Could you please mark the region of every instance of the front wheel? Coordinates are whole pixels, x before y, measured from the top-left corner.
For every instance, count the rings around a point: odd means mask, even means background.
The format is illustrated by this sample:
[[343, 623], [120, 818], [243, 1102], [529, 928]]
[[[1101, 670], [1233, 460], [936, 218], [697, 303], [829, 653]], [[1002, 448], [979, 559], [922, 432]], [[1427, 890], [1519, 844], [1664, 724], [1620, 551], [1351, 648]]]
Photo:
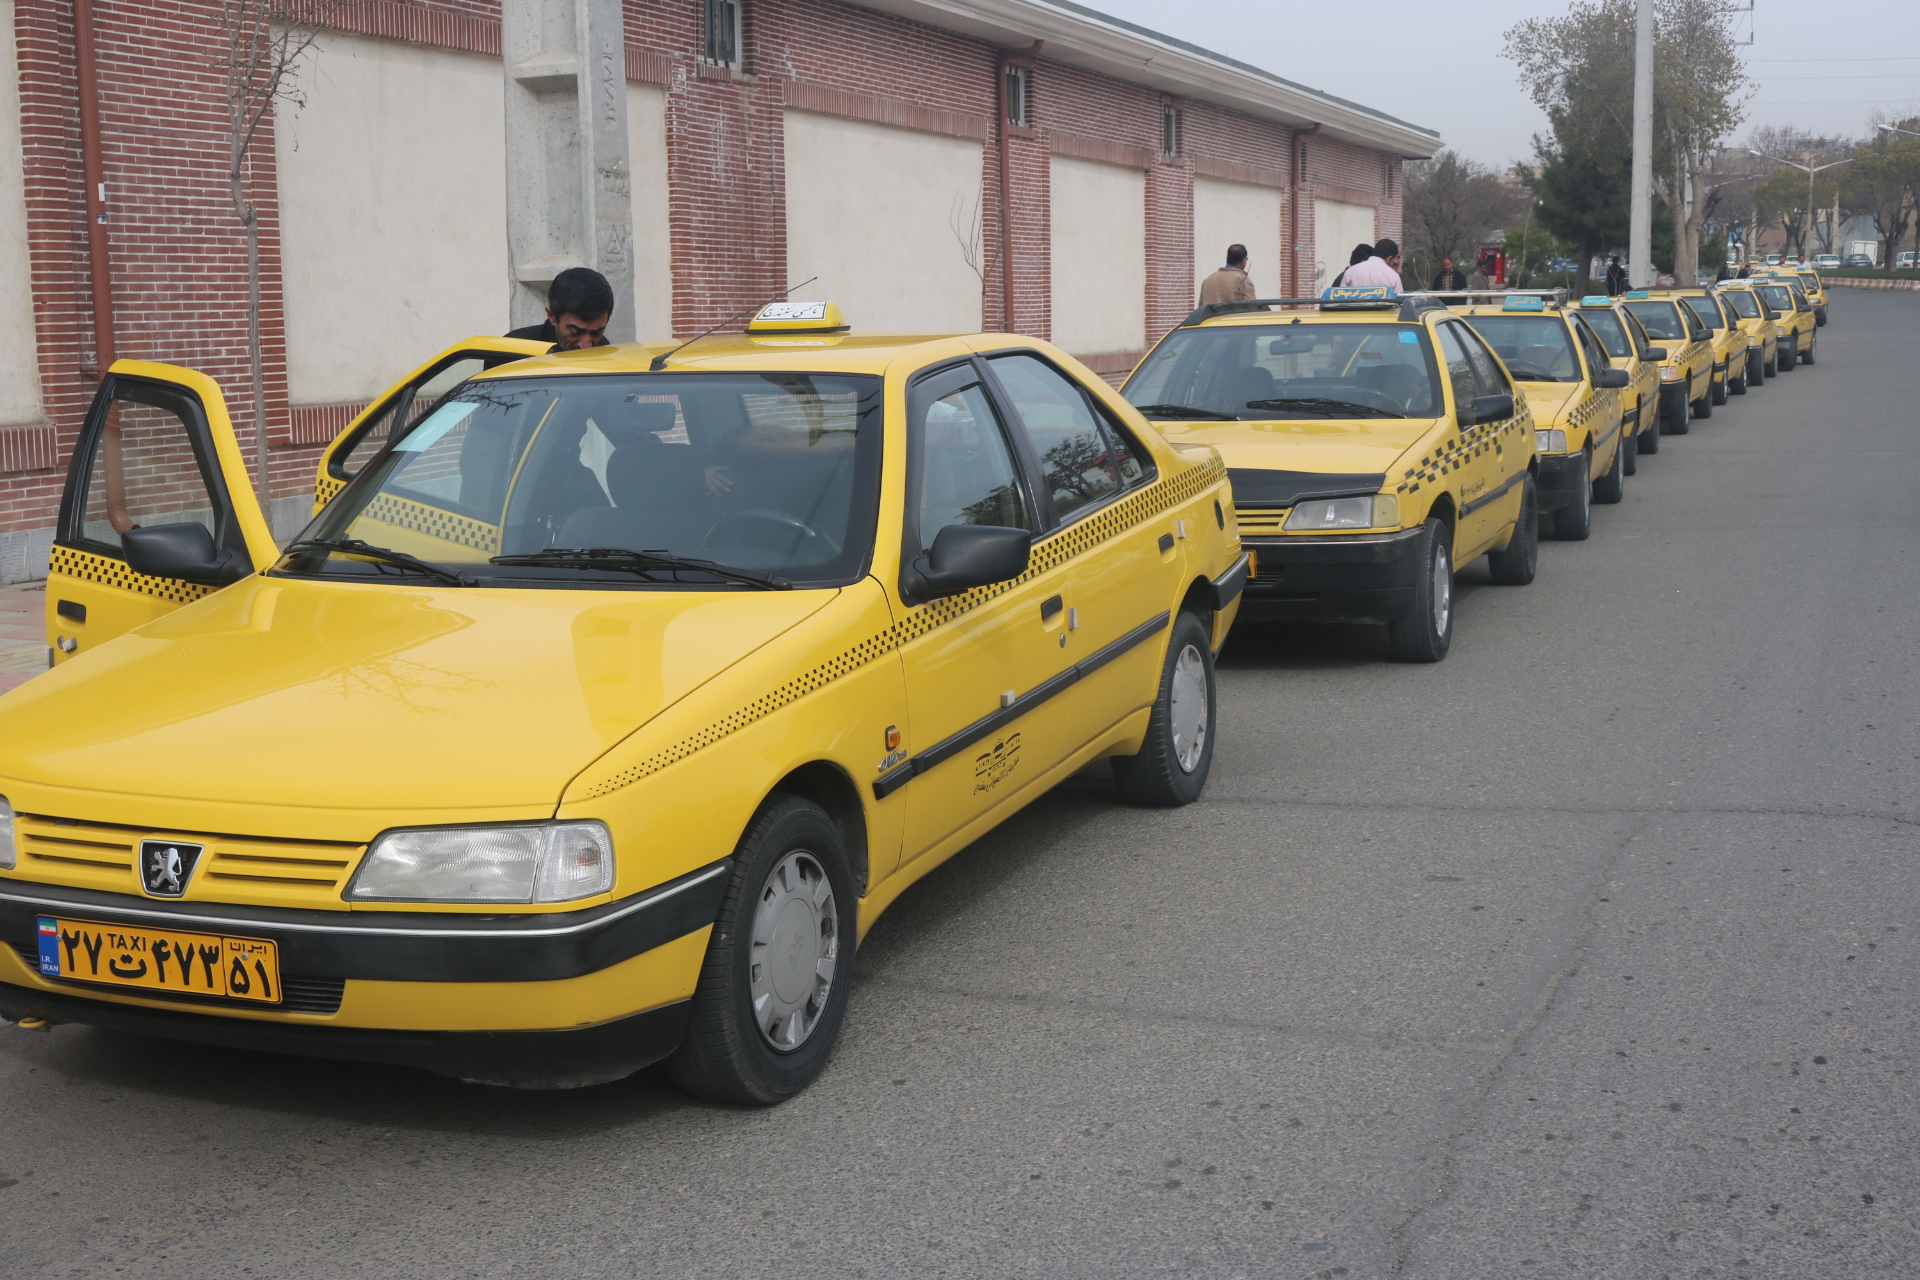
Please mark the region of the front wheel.
[[[1713, 406], [1716, 402], [1714, 391], [1715, 391], [1711, 370], [1708, 376], [1708, 387], [1693, 407], [1693, 417], [1700, 419], [1708, 419], [1712, 416]], [[1690, 382], [1688, 391], [1692, 391]]]
[[1592, 488], [1592, 501], [1604, 504], [1613, 504], [1622, 501], [1624, 494], [1624, 481], [1626, 466], [1627, 440], [1622, 438], [1617, 444], [1612, 462], [1607, 473], [1594, 482]]
[[1777, 347], [1775, 359], [1771, 360], [1765, 361], [1763, 365], [1763, 373], [1764, 379], [1771, 379], [1777, 377], [1779, 371], [1778, 366]]
[[1639, 438], [1639, 433], [1625, 435], [1620, 445], [1620, 449], [1624, 456], [1623, 470], [1626, 476], [1632, 476], [1637, 474], [1637, 465]]
[[1584, 541], [1590, 536], [1593, 488], [1587, 477], [1590, 472], [1590, 463], [1575, 477], [1568, 503], [1553, 514], [1555, 539], [1565, 541]]
[[798, 1093], [820, 1073], [829, 1057], [847, 1008], [856, 940], [857, 896], [841, 834], [827, 814], [809, 800], [776, 793], [763, 804], [736, 848], [734, 874], [710, 937], [685, 1039], [667, 1063], [671, 1076], [687, 1091], [712, 1101], [747, 1106], [772, 1106]]
[[1816, 361], [1817, 333], [1811, 337], [1807, 351], [1800, 356], [1801, 361], [1808, 365], [1814, 365]]
[[1412, 606], [1406, 616], [1388, 625], [1388, 639], [1392, 655], [1400, 661], [1430, 663], [1443, 660], [1449, 649], [1453, 629], [1451, 535], [1450, 527], [1437, 517], [1426, 520], [1420, 540], [1420, 570], [1415, 582]]
[[1538, 553], [1538, 516], [1535, 477], [1529, 472], [1523, 477], [1520, 509], [1508, 545], [1505, 549], [1489, 553], [1488, 558], [1492, 580], [1499, 585], [1527, 585], [1533, 581], [1537, 571]]
[[1756, 387], [1762, 385], [1766, 376], [1765, 363], [1758, 351], [1749, 351], [1747, 358], [1747, 370], [1744, 382], [1745, 387]]
[[1215, 735], [1213, 731], [1217, 701], [1209, 628], [1196, 615], [1183, 611], [1176, 616], [1143, 747], [1136, 755], [1112, 758], [1111, 768], [1116, 784], [1129, 802], [1150, 807], [1179, 807], [1199, 799], [1209, 775]]
[[1777, 367], [1779, 372], [1793, 371], [1798, 361], [1797, 348], [1797, 338], [1792, 342], [1790, 342], [1777, 358]]
[[1726, 404], [1730, 393], [1729, 381], [1731, 377], [1731, 360], [1723, 372], [1721, 378], [1717, 383], [1713, 383], [1709, 399], [1712, 405], [1717, 406]]

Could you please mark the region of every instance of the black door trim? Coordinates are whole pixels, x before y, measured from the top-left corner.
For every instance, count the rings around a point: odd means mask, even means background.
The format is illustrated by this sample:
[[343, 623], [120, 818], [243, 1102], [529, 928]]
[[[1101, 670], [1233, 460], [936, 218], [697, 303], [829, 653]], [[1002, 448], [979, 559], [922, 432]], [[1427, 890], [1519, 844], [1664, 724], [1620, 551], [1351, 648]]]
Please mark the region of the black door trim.
[[1520, 483], [1528, 472], [1522, 471], [1515, 474], [1499, 487], [1464, 505], [1461, 510], [1462, 515], [1469, 515], [1504, 496], [1511, 488]]
[[872, 785], [876, 799], [884, 799], [913, 778], [927, 772], [1030, 711], [1171, 625], [1171, 613], [1164, 613], [1139, 626], [982, 719], [976, 721], [876, 779]]

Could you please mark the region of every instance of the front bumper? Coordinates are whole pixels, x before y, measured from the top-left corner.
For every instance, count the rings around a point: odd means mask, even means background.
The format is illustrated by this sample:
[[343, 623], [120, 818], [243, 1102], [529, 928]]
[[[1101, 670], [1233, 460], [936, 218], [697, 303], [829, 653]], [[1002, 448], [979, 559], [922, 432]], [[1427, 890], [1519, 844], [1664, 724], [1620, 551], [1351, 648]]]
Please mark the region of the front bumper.
[[1412, 607], [1415, 582], [1423, 567], [1421, 528], [1394, 533], [1245, 540], [1245, 548], [1256, 556], [1257, 572], [1246, 581], [1239, 618], [1248, 621], [1289, 621], [1387, 623], [1403, 618]]
[[1590, 483], [1586, 454], [1584, 452], [1559, 455], [1543, 454], [1537, 455], [1536, 497], [1537, 511], [1541, 514], [1549, 514], [1567, 506], [1576, 492], [1576, 484]]

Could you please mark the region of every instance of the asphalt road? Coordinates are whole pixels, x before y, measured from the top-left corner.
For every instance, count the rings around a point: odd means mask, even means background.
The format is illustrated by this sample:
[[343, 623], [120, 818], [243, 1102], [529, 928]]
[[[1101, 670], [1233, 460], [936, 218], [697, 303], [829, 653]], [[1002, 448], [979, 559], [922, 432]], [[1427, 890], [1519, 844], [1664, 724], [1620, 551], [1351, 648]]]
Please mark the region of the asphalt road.
[[417, 1073], [212, 1051], [80, 1029], [0, 1033], [0, 1271], [16, 1276], [753, 1276], [1798, 1277], [1920, 1274], [1920, 959], [1919, 578], [1914, 360], [1920, 295], [1838, 292], [1818, 360], [1730, 404], [1649, 459], [1585, 544], [1544, 543], [1535, 585], [1493, 587], [1482, 563], [1462, 573], [1455, 648], [1440, 667], [1396, 666], [1364, 631], [1236, 634], [1223, 665], [1220, 746], [1206, 799], [1182, 812], [1134, 812], [1081, 779], [1034, 806], [913, 890], [873, 932], [838, 1057], [811, 1091], [775, 1111], [724, 1111], [690, 1103], [653, 1074], [578, 1094], [526, 1095], [469, 1087]]

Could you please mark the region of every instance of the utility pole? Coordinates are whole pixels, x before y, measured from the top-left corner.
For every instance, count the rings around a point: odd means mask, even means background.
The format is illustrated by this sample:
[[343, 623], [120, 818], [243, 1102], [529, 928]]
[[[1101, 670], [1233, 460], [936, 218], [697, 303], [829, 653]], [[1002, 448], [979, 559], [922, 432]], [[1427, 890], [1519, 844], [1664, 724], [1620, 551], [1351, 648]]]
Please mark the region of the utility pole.
[[554, 277], [568, 267], [587, 266], [602, 272], [612, 286], [616, 305], [606, 335], [613, 343], [635, 340], [634, 261], [622, 0], [505, 0], [502, 6], [503, 61], [506, 81], [507, 225], [510, 268], [510, 320], [515, 328], [543, 320], [547, 289]]
[[1651, 250], [1652, 211], [1652, 159], [1654, 0], [1637, 0], [1634, 99], [1633, 107], [1629, 261], [1629, 283], [1636, 288], [1648, 287], [1654, 278]]

